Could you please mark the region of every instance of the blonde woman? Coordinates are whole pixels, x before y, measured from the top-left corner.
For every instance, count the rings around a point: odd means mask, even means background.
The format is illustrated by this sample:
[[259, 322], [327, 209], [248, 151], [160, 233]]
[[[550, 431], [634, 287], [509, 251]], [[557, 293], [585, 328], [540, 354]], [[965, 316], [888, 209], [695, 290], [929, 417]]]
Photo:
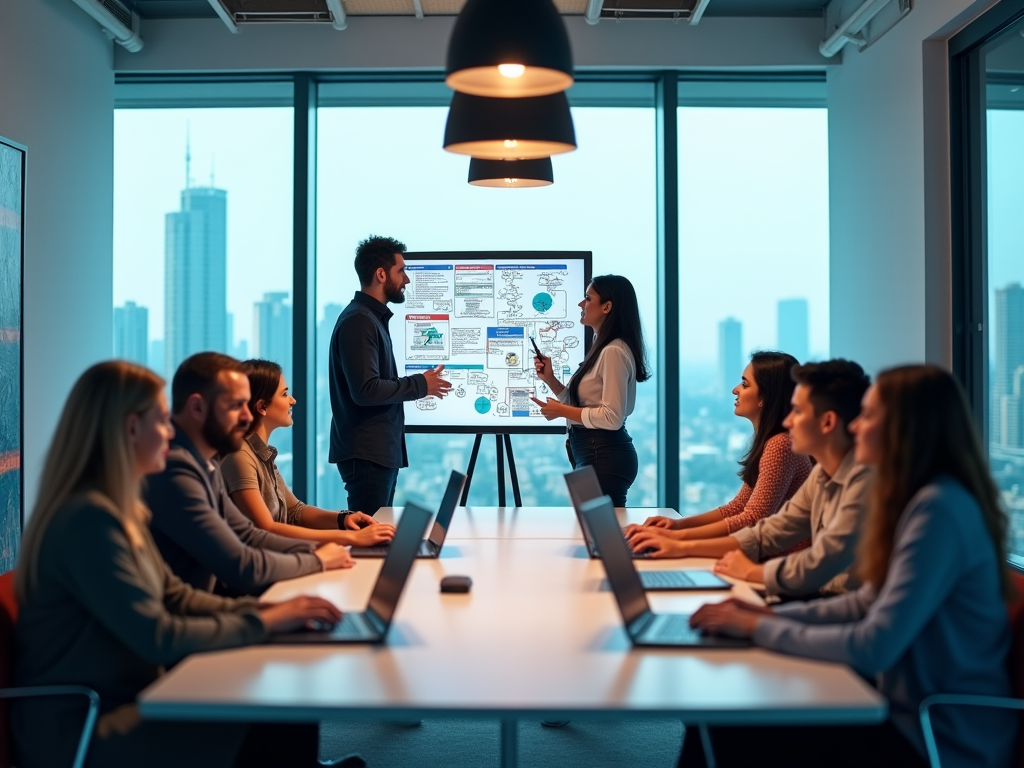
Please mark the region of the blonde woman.
[[[259, 604], [253, 599], [227, 599], [191, 589], [169, 571], [153, 542], [148, 527], [149, 512], [140, 501], [140, 483], [146, 474], [162, 471], [173, 431], [162, 379], [143, 367], [117, 360], [93, 365], [75, 384], [64, 407], [43, 468], [38, 498], [24, 534], [15, 579], [20, 609], [16, 632], [15, 685], [80, 684], [99, 692], [102, 710], [87, 760], [91, 766], [243, 766], [255, 743], [273, 733], [275, 726], [263, 726], [250, 738], [244, 725], [139, 722], [135, 697], [167, 668], [191, 653], [263, 642], [270, 633], [295, 630], [313, 622], [337, 622], [341, 613], [324, 599], [305, 597], [273, 605]], [[48, 698], [21, 700], [12, 705], [12, 725], [18, 766], [30, 768], [70, 764], [85, 711], [79, 701]], [[312, 765], [316, 755], [315, 737], [310, 744], [290, 744], [287, 765]]]

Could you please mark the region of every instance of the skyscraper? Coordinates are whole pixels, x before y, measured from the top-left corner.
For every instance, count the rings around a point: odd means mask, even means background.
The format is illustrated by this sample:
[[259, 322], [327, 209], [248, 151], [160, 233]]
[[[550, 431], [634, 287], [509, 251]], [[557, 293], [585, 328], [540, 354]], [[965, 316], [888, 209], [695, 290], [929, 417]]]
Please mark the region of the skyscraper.
[[115, 307], [113, 319], [113, 353], [115, 358], [129, 360], [144, 365], [148, 365], [148, 309], [137, 305], [129, 300], [123, 307]]
[[1006, 448], [1024, 448], [1024, 409], [1021, 402], [1024, 394], [1021, 390], [1024, 367], [1024, 288], [1017, 282], [995, 291], [995, 370], [990, 407], [992, 427], [991, 439], [994, 444]]
[[290, 378], [289, 373], [292, 360], [292, 309], [288, 292], [272, 292], [264, 294], [263, 300], [254, 303], [254, 316], [253, 338], [255, 342], [254, 352], [257, 357], [277, 362], [284, 369], [286, 378]]
[[731, 317], [721, 321], [718, 326], [718, 383], [720, 391], [728, 394], [740, 381], [744, 367], [742, 348], [742, 323]]
[[779, 300], [777, 307], [777, 350], [793, 355], [801, 364], [807, 362], [809, 357], [809, 312], [807, 299], [793, 299]]
[[189, 154], [186, 154], [186, 187], [181, 194], [181, 210], [165, 215], [165, 371], [174, 371], [182, 360], [194, 353], [208, 350], [226, 352], [228, 347], [226, 321], [226, 190], [209, 187], [192, 187], [188, 175]]

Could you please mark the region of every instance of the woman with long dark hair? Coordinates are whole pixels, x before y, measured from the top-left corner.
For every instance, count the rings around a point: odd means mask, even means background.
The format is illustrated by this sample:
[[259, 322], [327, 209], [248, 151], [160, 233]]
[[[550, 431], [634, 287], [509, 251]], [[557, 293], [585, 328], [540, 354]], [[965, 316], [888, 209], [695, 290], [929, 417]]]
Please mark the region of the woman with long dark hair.
[[[925, 765], [923, 740], [918, 723], [918, 705], [935, 692], [1010, 696], [1007, 663], [1011, 641], [1006, 600], [1012, 591], [1005, 561], [1006, 519], [962, 390], [953, 376], [938, 367], [919, 365], [885, 370], [866, 394], [860, 416], [852, 423], [857, 462], [873, 466], [874, 478], [867, 519], [855, 567], [864, 585], [857, 591], [837, 597], [767, 609], [733, 601], [702, 607], [691, 622], [709, 632], [751, 638], [756, 644], [780, 652], [848, 664], [865, 677], [874, 678], [889, 702], [890, 721], [879, 727], [808, 729], [774, 727], [740, 735], [735, 729], [711, 729], [718, 764], [753, 764], [772, 754], [785, 754], [787, 765], [820, 764], [825, 755], [830, 765], [868, 764], [880, 756], [897, 765]], [[992, 708], [938, 707], [931, 713], [943, 766], [1010, 766], [1017, 729], [1017, 714]]]
[[391, 541], [395, 528], [389, 524], [381, 524], [363, 512], [327, 510], [305, 504], [295, 496], [285, 482], [276, 465], [277, 451], [269, 442], [275, 429], [293, 426], [292, 408], [297, 401], [291, 395], [280, 364], [262, 359], [251, 359], [241, 363], [250, 383], [249, 409], [253, 420], [240, 449], [223, 457], [220, 467], [228, 492], [236, 506], [260, 528], [290, 538], [368, 547]]
[[652, 557], [681, 557], [690, 554], [679, 542], [690, 540], [724, 537], [776, 513], [807, 479], [812, 468], [809, 457], [793, 453], [788, 433], [783, 424], [790, 409], [790, 402], [796, 385], [790, 373], [799, 362], [792, 356], [783, 352], [761, 351], [753, 354], [742, 375], [740, 384], [731, 391], [735, 395], [734, 414], [750, 421], [754, 429], [751, 447], [740, 462], [741, 489], [732, 501], [706, 513], [686, 518], [651, 517], [641, 526], [628, 526], [627, 535], [634, 549], [647, 550]]
[[581, 323], [594, 331], [594, 341], [582, 364], [565, 386], [555, 377], [550, 357], [539, 354], [535, 357], [535, 367], [539, 378], [551, 389], [558, 399], [534, 400], [547, 419], [566, 418], [569, 423], [568, 451], [573, 468], [590, 465], [595, 468], [603, 491], [610, 496], [616, 506], [625, 506], [627, 493], [638, 473], [637, 454], [624, 423], [634, 409], [636, 383], [648, 380], [650, 376], [635, 290], [627, 278], [616, 275], [604, 275], [593, 278], [581, 303]]

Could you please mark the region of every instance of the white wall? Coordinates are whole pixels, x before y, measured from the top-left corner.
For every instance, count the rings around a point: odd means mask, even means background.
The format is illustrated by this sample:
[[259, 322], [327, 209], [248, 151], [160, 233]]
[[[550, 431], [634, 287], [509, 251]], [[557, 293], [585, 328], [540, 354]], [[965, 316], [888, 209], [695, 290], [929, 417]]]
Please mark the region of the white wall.
[[111, 356], [112, 276], [113, 90], [112, 47], [96, 23], [69, 0], [1, 0], [0, 5], [0, 127], [0, 134], [28, 147], [24, 290], [24, 384], [25, 432], [23, 448], [27, 516], [34, 501], [41, 464], [62, 404], [75, 379], [90, 363]]
[[834, 355], [851, 357], [873, 372], [890, 365], [926, 360], [951, 365], [950, 243], [947, 39], [993, 4], [995, 0], [929, 0], [915, 3], [912, 13], [862, 53], [848, 47], [841, 66], [828, 71], [831, 250], [831, 350]]

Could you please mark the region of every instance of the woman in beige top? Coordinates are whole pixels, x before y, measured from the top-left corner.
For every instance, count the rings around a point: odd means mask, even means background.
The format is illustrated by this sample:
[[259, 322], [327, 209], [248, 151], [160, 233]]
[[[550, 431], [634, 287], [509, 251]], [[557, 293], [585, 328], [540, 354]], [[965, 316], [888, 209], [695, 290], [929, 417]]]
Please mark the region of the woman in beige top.
[[[139, 498], [143, 476], [163, 471], [173, 429], [161, 378], [141, 366], [117, 360], [93, 365], [75, 383], [61, 415], [42, 470], [38, 497], [24, 535], [14, 578], [20, 610], [15, 630], [14, 685], [84, 685], [99, 693], [101, 712], [88, 753], [89, 766], [211, 766], [252, 765], [238, 755], [268, 750], [251, 743], [254, 737], [270, 737], [281, 732], [267, 723], [247, 733], [244, 725], [140, 721], [135, 699], [141, 691], [189, 654], [264, 642], [270, 633], [293, 631], [310, 622], [336, 623], [341, 612], [322, 598], [304, 597], [277, 604], [259, 603], [253, 598], [229, 599], [193, 589], [171, 573], [149, 534], [149, 511]], [[29, 768], [71, 764], [86, 704], [64, 696], [21, 699], [12, 705], [11, 722], [18, 766]], [[315, 766], [316, 730], [302, 744], [292, 743], [282, 764]]]
[[390, 541], [394, 534], [394, 526], [380, 523], [370, 516], [358, 511], [331, 511], [305, 504], [294, 496], [276, 467], [277, 450], [268, 443], [274, 429], [292, 426], [291, 408], [297, 402], [290, 394], [280, 365], [267, 360], [253, 359], [242, 363], [249, 380], [251, 394], [249, 407], [253, 420], [241, 449], [224, 457], [220, 466], [227, 490], [237, 507], [259, 527], [277, 534], [294, 538], [366, 547]]

